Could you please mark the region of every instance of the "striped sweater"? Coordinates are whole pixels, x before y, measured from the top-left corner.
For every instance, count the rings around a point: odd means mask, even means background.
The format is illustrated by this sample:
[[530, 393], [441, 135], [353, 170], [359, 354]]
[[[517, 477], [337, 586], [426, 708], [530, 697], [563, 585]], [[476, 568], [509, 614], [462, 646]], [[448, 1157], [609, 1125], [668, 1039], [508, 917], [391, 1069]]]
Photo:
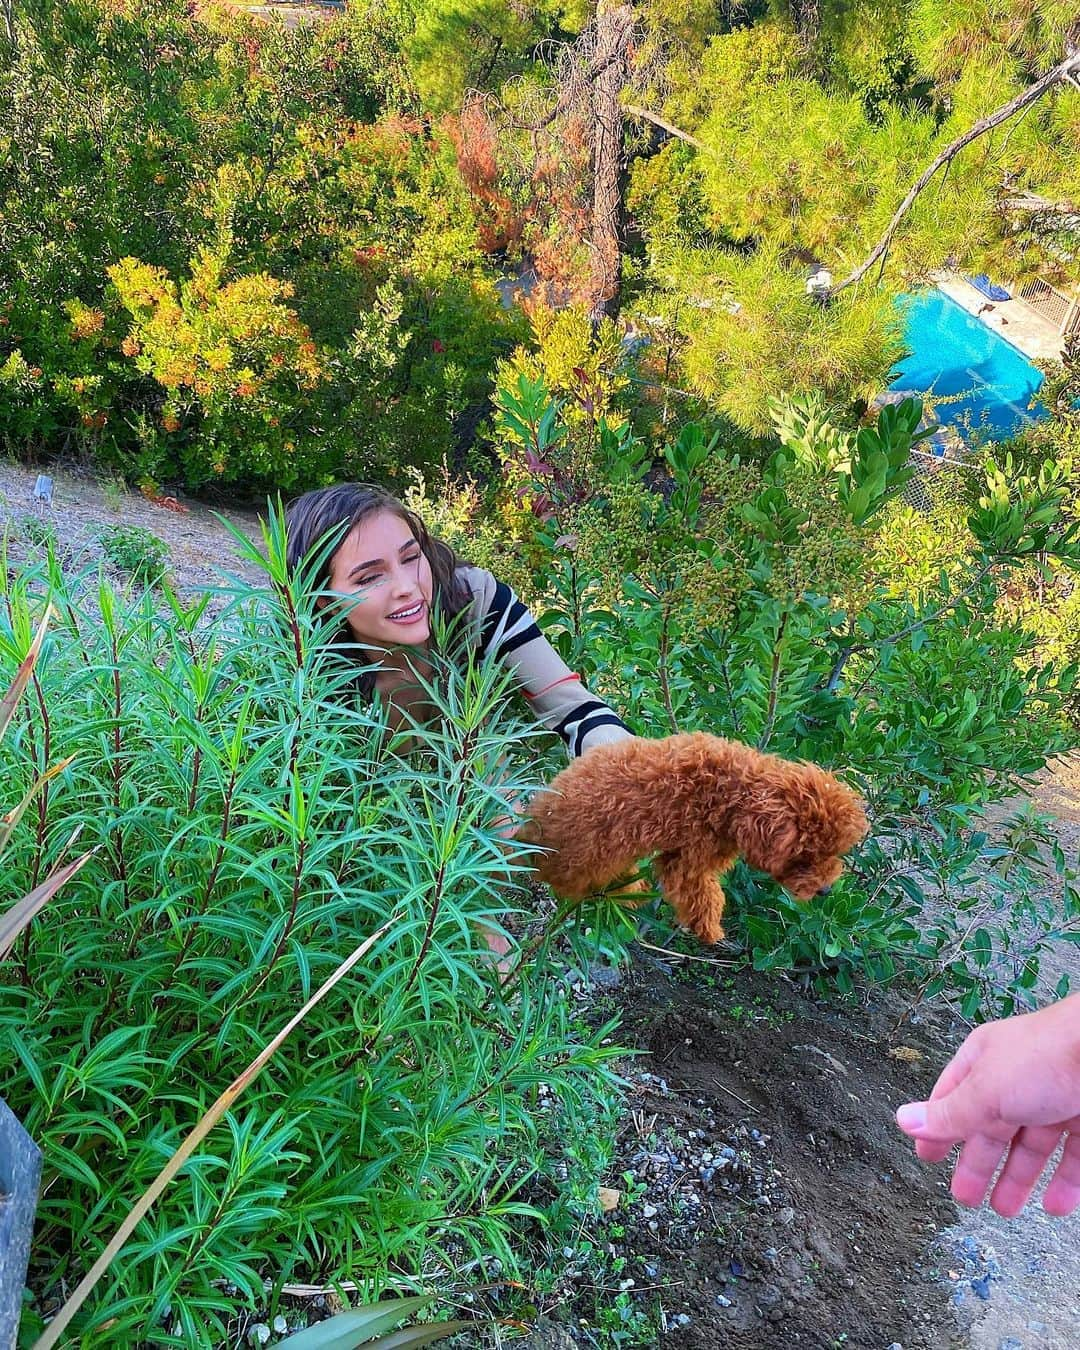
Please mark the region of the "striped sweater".
[[523, 694], [540, 722], [561, 737], [574, 758], [595, 746], [620, 740], [633, 734], [609, 706], [588, 691], [578, 674], [572, 672], [541, 632], [535, 620], [510, 587], [482, 568], [462, 565], [456, 574], [467, 586], [473, 597], [472, 615], [479, 652], [504, 664], [514, 673]]

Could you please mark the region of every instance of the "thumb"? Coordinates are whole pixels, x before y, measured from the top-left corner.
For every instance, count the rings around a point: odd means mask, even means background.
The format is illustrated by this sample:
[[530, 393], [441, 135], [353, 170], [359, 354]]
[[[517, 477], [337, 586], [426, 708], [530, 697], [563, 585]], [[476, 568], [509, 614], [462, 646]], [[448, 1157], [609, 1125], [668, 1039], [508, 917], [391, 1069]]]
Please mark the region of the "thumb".
[[981, 1106], [973, 1094], [959, 1089], [933, 1100], [905, 1104], [896, 1111], [896, 1121], [902, 1131], [919, 1140], [950, 1143], [965, 1139], [978, 1132], [987, 1124], [987, 1111]]

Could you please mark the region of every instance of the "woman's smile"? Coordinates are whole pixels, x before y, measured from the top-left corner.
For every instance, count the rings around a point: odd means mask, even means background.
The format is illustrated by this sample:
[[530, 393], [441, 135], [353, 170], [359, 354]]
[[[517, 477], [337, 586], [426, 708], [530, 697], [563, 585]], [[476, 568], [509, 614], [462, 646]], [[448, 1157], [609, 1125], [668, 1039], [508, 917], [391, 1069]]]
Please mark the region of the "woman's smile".
[[396, 611], [387, 616], [390, 621], [406, 625], [415, 623], [425, 618], [427, 607], [425, 601], [421, 599], [414, 605], [408, 608]]

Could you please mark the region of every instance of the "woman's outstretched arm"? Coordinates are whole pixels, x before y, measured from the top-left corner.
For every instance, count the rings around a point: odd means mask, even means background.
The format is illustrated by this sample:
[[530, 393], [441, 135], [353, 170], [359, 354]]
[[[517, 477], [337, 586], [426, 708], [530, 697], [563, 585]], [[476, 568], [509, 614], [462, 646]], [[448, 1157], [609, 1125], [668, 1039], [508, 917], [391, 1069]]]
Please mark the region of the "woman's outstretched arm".
[[539, 628], [534, 617], [510, 587], [482, 568], [464, 567], [460, 571], [473, 593], [476, 618], [479, 626], [479, 650], [506, 664], [515, 673], [522, 693], [540, 722], [560, 736], [574, 758], [593, 747], [634, 735], [613, 709], [586, 688], [580, 676], [569, 668]]

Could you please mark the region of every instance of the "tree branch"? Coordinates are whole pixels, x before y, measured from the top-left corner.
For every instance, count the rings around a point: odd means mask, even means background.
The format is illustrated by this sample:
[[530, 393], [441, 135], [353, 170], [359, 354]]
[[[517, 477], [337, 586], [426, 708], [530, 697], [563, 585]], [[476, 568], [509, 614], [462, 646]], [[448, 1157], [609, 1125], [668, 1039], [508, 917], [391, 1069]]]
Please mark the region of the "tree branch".
[[780, 622], [773, 648], [772, 667], [765, 723], [757, 744], [757, 750], [764, 752], [770, 740], [774, 729], [777, 711], [782, 655], [782, 640], [792, 612], [785, 609]]
[[683, 131], [652, 111], [630, 104], [624, 104], [623, 109], [629, 115], [649, 122], [659, 127], [671, 135], [683, 141], [704, 153], [713, 154], [705, 144], [690, 134]]
[[537, 132], [551, 125], [570, 105], [583, 88], [593, 84], [598, 77], [614, 64], [625, 56], [625, 45], [608, 53], [598, 61], [592, 62], [573, 85], [565, 86], [561, 89], [556, 102], [550, 112], [536, 122], [524, 122], [508, 117], [507, 124], [514, 129], [519, 130]]
[[849, 286], [857, 283], [887, 251], [896, 230], [918, 196], [941, 167], [948, 164], [965, 147], [980, 136], [1006, 121], [1034, 102], [1055, 85], [1072, 78], [1080, 69], [1080, 52], [1074, 52], [1017, 96], [988, 116], [976, 123], [939, 153], [907, 193], [894, 215], [881, 239], [864, 263], [826, 294], [833, 296]]
[[13, 8], [13, 0], [0, 0], [0, 4], [5, 22], [7, 36], [12, 62], [18, 55], [18, 48], [17, 33]]
[[[854, 643], [843, 647], [834, 663], [824, 688], [828, 692], [832, 693], [836, 691], [848, 660], [856, 653], [877, 650], [896, 643], [913, 634], [916, 630], [926, 627], [972, 595], [1001, 559], [995, 556], [985, 563], [964, 590], [950, 599], [931, 614], [921, 616], [900, 630], [872, 643]], [[860, 683], [850, 696], [854, 698], [865, 686], [880, 664], [880, 659], [871, 672]]]

